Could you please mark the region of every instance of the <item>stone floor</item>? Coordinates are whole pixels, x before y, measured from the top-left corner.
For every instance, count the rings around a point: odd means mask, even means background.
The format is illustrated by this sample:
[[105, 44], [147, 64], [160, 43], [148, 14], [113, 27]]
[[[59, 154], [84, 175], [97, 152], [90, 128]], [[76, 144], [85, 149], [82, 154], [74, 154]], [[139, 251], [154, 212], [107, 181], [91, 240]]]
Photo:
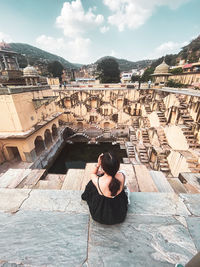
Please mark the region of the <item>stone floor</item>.
[[112, 226], [101, 225], [93, 220], [89, 215], [86, 203], [81, 200], [81, 191], [73, 191], [17, 189], [0, 189], [0, 266], [6, 267], [29, 266], [33, 267], [56, 266], [62, 267], [75, 266], [91, 267], [102, 266], [108, 267], [129, 266], [139, 267], [143, 266], [156, 267], [174, 266], [178, 262], [185, 263], [200, 250], [200, 194], [182, 194], [178, 195], [173, 193], [131, 193], [131, 201], [127, 217], [124, 223]]

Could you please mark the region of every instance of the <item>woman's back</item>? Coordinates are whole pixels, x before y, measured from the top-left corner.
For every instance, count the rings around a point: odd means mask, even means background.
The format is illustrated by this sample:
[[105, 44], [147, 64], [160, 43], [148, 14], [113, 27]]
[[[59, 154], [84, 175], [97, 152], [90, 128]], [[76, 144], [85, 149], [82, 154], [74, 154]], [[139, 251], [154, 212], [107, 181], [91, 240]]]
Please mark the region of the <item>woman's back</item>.
[[99, 223], [111, 225], [123, 222], [126, 216], [127, 210], [127, 206], [128, 202], [126, 193], [125, 193], [124, 189], [118, 194], [114, 197], [107, 197], [101, 194], [99, 194], [99, 192], [96, 187], [91, 180], [87, 185], [85, 190], [83, 194], [82, 195], [82, 199], [87, 201], [92, 218]]
[[[127, 196], [124, 190], [125, 175], [120, 172], [118, 172], [119, 168], [119, 162], [115, 156], [111, 153], [105, 153], [99, 157], [97, 165], [94, 169], [91, 174], [91, 181], [88, 183], [84, 192], [82, 195], [82, 199], [87, 201], [90, 211], [92, 218], [97, 221], [104, 224], [114, 224], [123, 222], [126, 216], [127, 210], [128, 201]], [[100, 166], [102, 167], [103, 173], [99, 178], [98, 172]]]
[[[107, 197], [113, 198], [113, 196], [111, 194], [109, 187], [109, 185], [112, 179], [112, 177], [105, 177], [105, 175], [98, 177], [93, 177], [92, 180], [93, 183], [96, 187], [100, 195], [103, 195]], [[123, 190], [125, 181], [125, 177], [123, 173], [119, 172], [115, 175], [115, 177], [120, 183], [120, 187], [115, 196], [117, 195]]]

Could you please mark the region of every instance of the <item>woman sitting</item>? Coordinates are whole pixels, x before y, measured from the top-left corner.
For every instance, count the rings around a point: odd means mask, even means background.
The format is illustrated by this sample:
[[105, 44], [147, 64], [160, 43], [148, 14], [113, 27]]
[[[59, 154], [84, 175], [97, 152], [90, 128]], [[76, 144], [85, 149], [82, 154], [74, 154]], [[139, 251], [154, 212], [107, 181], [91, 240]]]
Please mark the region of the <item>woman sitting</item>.
[[[98, 162], [91, 174], [91, 179], [86, 186], [84, 193], [82, 195], [82, 199], [87, 201], [92, 218], [96, 221], [103, 224], [115, 224], [123, 222], [126, 216], [127, 211], [127, 207], [128, 201], [127, 196], [124, 190], [125, 176], [122, 172], [118, 172], [120, 164], [119, 161], [114, 154], [110, 152], [99, 155]], [[99, 174], [98, 171], [101, 165], [103, 173]]]

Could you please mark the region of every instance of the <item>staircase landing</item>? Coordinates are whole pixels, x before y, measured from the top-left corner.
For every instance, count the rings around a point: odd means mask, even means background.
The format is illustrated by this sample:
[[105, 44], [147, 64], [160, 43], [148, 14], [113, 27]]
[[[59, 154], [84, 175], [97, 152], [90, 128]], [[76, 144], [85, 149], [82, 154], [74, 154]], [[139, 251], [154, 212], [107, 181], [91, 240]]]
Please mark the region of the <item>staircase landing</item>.
[[131, 202], [126, 219], [124, 223], [111, 226], [102, 225], [96, 222], [90, 217], [86, 203], [81, 200], [81, 191], [57, 190], [15, 189], [9, 189], [1, 188], [0, 194], [0, 266], [23, 266], [28, 267], [57, 266], [62, 267], [73, 266], [103, 266], [107, 267], [126, 266], [140, 267], [145, 266], [164, 267], [173, 266], [178, 262], [184, 264], [192, 258], [200, 248], [200, 231], [199, 227], [200, 219], [200, 194], [150, 193], [131, 193]]

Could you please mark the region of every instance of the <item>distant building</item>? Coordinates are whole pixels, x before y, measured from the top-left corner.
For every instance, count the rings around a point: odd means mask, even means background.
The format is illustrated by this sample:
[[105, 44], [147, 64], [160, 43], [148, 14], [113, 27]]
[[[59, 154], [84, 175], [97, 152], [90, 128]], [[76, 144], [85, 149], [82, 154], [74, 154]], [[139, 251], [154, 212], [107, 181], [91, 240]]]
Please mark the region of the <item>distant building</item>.
[[127, 83], [131, 82], [131, 78], [133, 74], [131, 73], [133, 72], [122, 72], [121, 77], [121, 82], [123, 83]]
[[155, 68], [155, 70], [153, 74], [152, 75], [153, 81], [155, 86], [161, 87], [165, 85], [169, 78], [169, 77], [173, 74], [169, 73], [169, 65], [166, 64], [164, 60], [163, 61], [163, 62]]
[[187, 86], [191, 86], [193, 87], [200, 88], [200, 60], [199, 62], [188, 64], [183, 65], [182, 68], [182, 73], [177, 74], [173, 74], [170, 78], [176, 81], [177, 82], [184, 84]]
[[0, 45], [0, 84], [7, 85], [23, 85], [25, 84], [25, 80], [24, 80], [22, 71], [20, 70], [19, 65], [17, 59], [17, 53], [13, 51], [12, 51], [10, 46], [4, 42], [1, 42]]

